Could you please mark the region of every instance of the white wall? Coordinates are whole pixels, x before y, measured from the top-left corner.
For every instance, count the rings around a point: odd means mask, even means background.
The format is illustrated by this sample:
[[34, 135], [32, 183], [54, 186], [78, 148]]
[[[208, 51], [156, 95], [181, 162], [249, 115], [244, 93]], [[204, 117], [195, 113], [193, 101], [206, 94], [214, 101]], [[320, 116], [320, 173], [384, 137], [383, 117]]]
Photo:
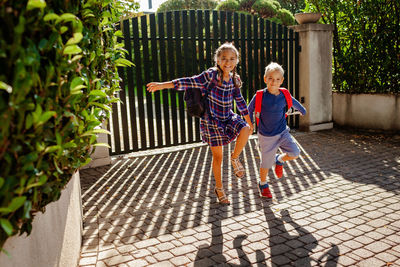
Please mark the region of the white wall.
[[396, 131], [400, 130], [400, 96], [385, 94], [353, 94], [333, 93], [333, 121], [337, 124], [343, 126], [348, 126], [357, 128], [372, 129], [387, 130]]
[[79, 172], [76, 172], [63, 191], [59, 200], [46, 206], [46, 213], [38, 213], [34, 218], [32, 231], [30, 235], [14, 236], [8, 239], [3, 247], [10, 255], [10, 257], [3, 253], [0, 254], [0, 267], [72, 267], [77, 266], [79, 260], [82, 238], [82, 222], [81, 193]]

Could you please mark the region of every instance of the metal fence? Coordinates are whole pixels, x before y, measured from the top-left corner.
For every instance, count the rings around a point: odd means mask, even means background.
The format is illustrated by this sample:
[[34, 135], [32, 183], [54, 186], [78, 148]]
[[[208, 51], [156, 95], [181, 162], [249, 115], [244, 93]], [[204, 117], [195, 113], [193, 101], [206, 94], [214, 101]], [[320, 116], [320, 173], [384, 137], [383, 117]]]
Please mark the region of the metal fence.
[[[265, 66], [272, 61], [280, 63], [285, 69], [284, 87], [288, 88], [294, 97], [298, 99], [298, 56], [300, 48], [298, 34], [289, 28], [255, 16], [229, 12], [201, 10], [191, 11], [177, 11], [145, 15], [123, 21], [122, 25], [125, 47], [129, 53], [126, 57], [133, 62], [135, 66], [120, 69], [119, 74], [122, 78], [120, 95], [121, 103], [113, 104], [112, 117], [109, 124], [112, 134], [109, 138], [112, 155], [197, 142], [201, 141], [198, 120], [187, 115], [184, 108], [183, 92], [172, 90], [165, 90], [150, 94], [145, 91], [145, 85], [151, 81], [165, 81], [197, 74], [213, 66], [213, 53], [223, 42], [233, 42], [240, 52], [240, 61], [238, 65], [238, 71], [243, 82], [242, 93], [248, 103], [257, 90], [264, 88], [263, 75]], [[291, 127], [298, 128], [298, 116], [290, 116], [288, 122]]]

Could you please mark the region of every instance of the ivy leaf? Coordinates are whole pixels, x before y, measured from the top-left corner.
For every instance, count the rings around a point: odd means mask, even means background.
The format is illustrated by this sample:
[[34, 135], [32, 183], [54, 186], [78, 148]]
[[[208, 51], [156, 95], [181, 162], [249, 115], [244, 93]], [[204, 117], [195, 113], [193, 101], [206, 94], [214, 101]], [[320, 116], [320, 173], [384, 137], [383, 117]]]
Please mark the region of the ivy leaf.
[[77, 54], [81, 52], [82, 52], [82, 50], [79, 46], [75, 45], [69, 45], [65, 47], [63, 53], [64, 55], [68, 55]]
[[74, 37], [72, 37], [67, 41], [66, 45], [71, 45], [79, 43], [82, 39], [83, 37], [82, 33], [78, 32], [76, 33], [74, 33], [73, 36]]
[[11, 236], [13, 231], [13, 227], [9, 220], [2, 218], [0, 218], [0, 224], [5, 232], [6, 232], [8, 236]]
[[43, 0], [28, 0], [27, 6], [27, 10], [31, 10], [37, 8], [38, 8], [42, 9], [46, 7], [46, 2]]

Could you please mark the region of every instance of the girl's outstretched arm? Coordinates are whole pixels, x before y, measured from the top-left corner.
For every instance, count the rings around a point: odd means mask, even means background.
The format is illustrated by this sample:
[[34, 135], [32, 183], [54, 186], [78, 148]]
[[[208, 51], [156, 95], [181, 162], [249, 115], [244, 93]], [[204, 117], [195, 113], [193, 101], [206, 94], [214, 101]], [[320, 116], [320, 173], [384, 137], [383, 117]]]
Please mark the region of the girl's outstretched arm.
[[152, 93], [159, 90], [166, 89], [170, 89], [174, 88], [174, 85], [172, 81], [168, 81], [166, 82], [151, 82], [146, 85], [148, 91]]

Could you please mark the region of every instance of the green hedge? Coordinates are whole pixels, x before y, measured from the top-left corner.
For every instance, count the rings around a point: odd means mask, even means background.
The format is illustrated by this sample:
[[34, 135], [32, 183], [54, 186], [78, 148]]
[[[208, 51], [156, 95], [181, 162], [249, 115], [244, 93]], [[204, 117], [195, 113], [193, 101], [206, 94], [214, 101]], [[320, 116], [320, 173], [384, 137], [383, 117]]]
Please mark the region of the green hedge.
[[333, 24], [335, 28], [333, 41], [334, 51], [334, 61], [333, 84], [335, 91], [351, 93], [400, 93], [400, 1], [396, 0], [359, 1], [347, 0], [340, 1], [320, 0], [309, 0], [311, 10], [320, 11], [323, 15], [322, 20], [326, 23]]
[[90, 161], [91, 146], [101, 145], [96, 143], [96, 134], [105, 131], [98, 128], [109, 115], [111, 103], [118, 101], [114, 96], [119, 87], [119, 79], [116, 66], [130, 64], [124, 58], [125, 51], [116, 38], [123, 35], [115, 29], [120, 13], [120, 7], [117, 1], [109, 0], [88, 0], [52, 1], [36, 0], [2, 0], [0, 8], [1, 31], [0, 36], [0, 116], [1, 124], [0, 145], [0, 248], [8, 237], [20, 233], [30, 233], [32, 227], [31, 223], [36, 212], [43, 211], [46, 205], [59, 199], [61, 192], [75, 171]]

